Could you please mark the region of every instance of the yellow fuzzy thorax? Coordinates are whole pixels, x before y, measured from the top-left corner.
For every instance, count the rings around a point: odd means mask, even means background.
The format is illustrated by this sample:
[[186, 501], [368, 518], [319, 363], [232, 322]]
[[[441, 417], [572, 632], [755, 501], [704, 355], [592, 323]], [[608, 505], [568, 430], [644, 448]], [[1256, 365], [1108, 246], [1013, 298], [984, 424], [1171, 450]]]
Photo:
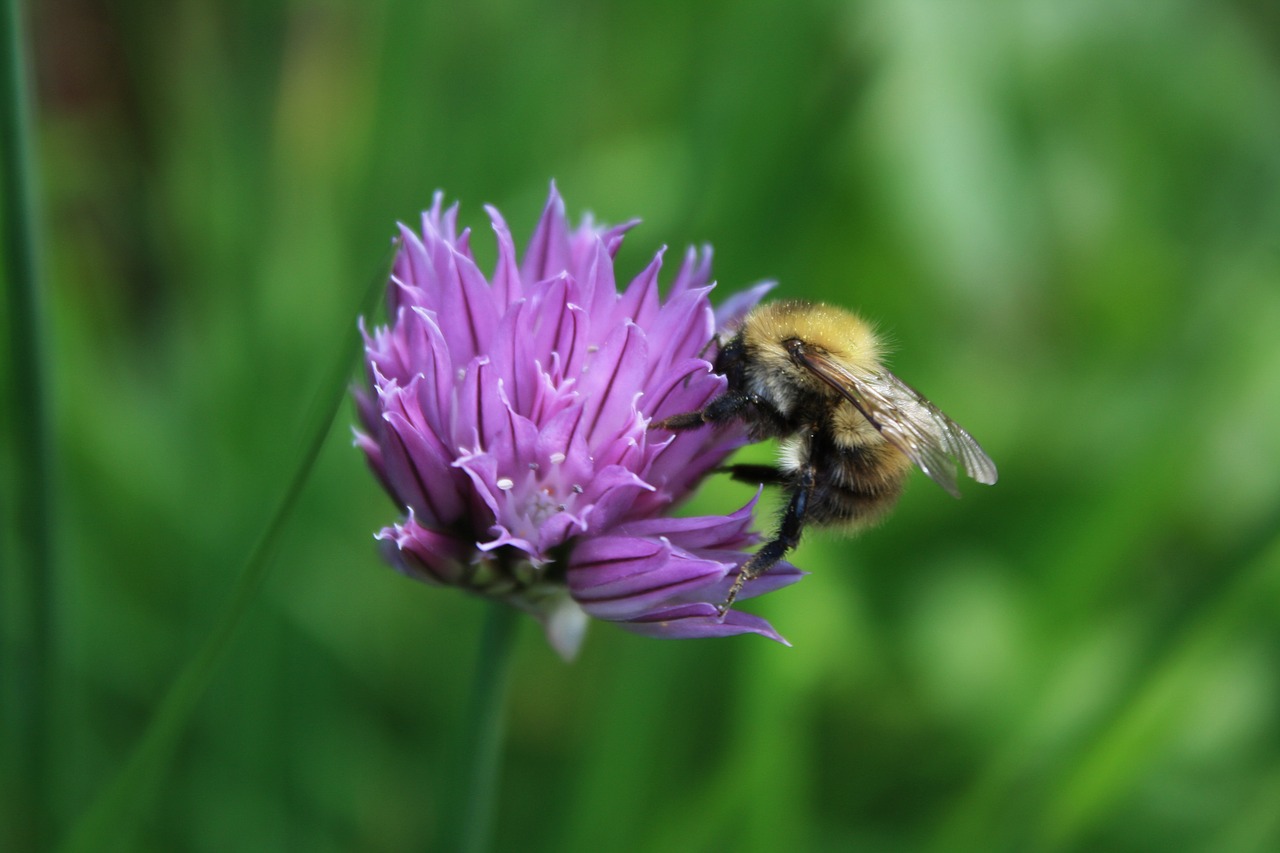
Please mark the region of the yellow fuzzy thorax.
[[783, 346], [784, 341], [798, 339], [813, 347], [818, 347], [856, 372], [872, 372], [879, 369], [883, 348], [871, 325], [852, 312], [826, 304], [788, 300], [764, 304], [754, 309], [745, 320], [741, 332], [745, 346], [760, 356], [789, 361]]
[[809, 345], [821, 347], [832, 355], [851, 361], [850, 366], [866, 369], [878, 368], [882, 353], [881, 345], [871, 324], [852, 312], [819, 302], [804, 302], [789, 300], [757, 306], [742, 326], [745, 344], [749, 346], [762, 347], [772, 343], [781, 347], [781, 342], [791, 338], [798, 338]]

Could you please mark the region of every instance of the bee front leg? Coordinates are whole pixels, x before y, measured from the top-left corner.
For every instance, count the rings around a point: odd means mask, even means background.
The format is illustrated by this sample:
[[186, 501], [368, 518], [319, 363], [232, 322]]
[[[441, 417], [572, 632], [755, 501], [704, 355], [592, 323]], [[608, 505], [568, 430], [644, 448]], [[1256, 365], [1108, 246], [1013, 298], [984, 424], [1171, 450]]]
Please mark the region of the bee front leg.
[[793, 492], [775, 537], [760, 548], [742, 567], [724, 602], [718, 609], [718, 613], [722, 618], [728, 611], [747, 582], [765, 573], [778, 563], [786, 553], [799, 543], [815, 484], [815, 470], [812, 465], [805, 465], [799, 472], [799, 480]]
[[793, 481], [793, 476], [772, 465], [741, 463], [721, 466], [714, 470], [718, 473], [729, 473], [732, 479], [746, 483], [762, 485], [786, 485]]
[[746, 407], [753, 403], [754, 396], [733, 392], [728, 392], [716, 398], [700, 410], [676, 415], [652, 422], [648, 426], [649, 430], [681, 431], [696, 428], [708, 423], [715, 424], [727, 422], [738, 418]]
[[720, 424], [742, 419], [753, 425], [753, 430], [765, 436], [782, 435], [793, 429], [781, 412], [768, 400], [755, 393], [729, 391], [712, 400], [701, 410], [676, 415], [650, 422], [648, 430], [681, 431], [696, 428], [706, 424]]

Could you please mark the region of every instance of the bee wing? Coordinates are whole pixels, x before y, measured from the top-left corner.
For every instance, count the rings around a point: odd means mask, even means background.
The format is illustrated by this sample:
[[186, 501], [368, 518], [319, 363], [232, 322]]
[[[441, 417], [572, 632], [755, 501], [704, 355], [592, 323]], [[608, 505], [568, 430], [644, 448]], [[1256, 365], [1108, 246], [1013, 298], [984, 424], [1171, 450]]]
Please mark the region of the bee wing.
[[972, 479], [984, 484], [995, 484], [998, 476], [996, 466], [970, 434], [921, 394], [887, 370], [864, 374], [854, 374], [824, 355], [804, 351], [799, 357], [802, 364], [852, 403], [887, 440], [901, 451], [928, 476], [954, 496], [959, 497], [957, 482], [957, 462]]

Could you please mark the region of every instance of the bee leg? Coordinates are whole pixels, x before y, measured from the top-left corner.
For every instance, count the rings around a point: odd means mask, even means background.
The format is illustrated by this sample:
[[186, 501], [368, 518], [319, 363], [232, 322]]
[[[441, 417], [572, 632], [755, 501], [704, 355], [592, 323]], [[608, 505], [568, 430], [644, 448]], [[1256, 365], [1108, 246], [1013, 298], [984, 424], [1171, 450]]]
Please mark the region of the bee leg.
[[733, 464], [715, 468], [716, 473], [728, 473], [735, 480], [743, 482], [764, 485], [783, 485], [792, 482], [792, 477], [772, 465], [754, 464]]
[[739, 417], [741, 413], [752, 401], [752, 396], [734, 392], [728, 392], [714, 399], [701, 410], [671, 416], [661, 420], [649, 422], [648, 430], [657, 430], [681, 431], [696, 428], [708, 423], [715, 424], [727, 422]]
[[775, 429], [768, 434], [782, 434], [787, 431], [787, 422], [773, 404], [757, 394], [729, 391], [714, 399], [701, 410], [670, 416], [661, 420], [651, 421], [648, 426], [648, 430], [660, 430], [679, 431], [696, 428], [706, 424], [720, 424], [744, 417], [744, 411], [749, 409], [766, 419]]
[[747, 582], [765, 573], [778, 563], [786, 553], [798, 544], [804, 525], [808, 507], [815, 485], [815, 470], [810, 464], [800, 470], [800, 480], [792, 495], [775, 537], [760, 548], [742, 567], [724, 602], [717, 610], [722, 618], [728, 611]]
[[647, 428], [651, 431], [658, 430], [682, 431], [703, 426], [706, 422], [703, 410], [691, 412], [668, 417], [659, 421], [651, 421]]

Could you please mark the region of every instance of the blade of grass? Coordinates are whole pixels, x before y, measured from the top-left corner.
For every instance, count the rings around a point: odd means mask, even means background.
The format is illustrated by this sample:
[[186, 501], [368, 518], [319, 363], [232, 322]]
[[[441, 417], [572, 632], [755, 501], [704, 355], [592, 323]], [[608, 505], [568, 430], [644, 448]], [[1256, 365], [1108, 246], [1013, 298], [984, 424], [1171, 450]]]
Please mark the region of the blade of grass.
[[3, 578], [6, 597], [13, 602], [3, 614], [17, 623], [16, 630], [4, 630], [2, 722], [7, 738], [5, 765], [16, 771], [5, 783], [9, 828], [0, 839], [17, 845], [11, 849], [39, 849], [50, 832], [52, 815], [49, 758], [49, 721], [52, 716], [53, 639], [55, 570], [51, 531], [53, 466], [46, 378], [45, 334], [39, 239], [40, 212], [36, 194], [37, 163], [32, 144], [34, 125], [25, 22], [18, 0], [5, 0], [0, 38], [0, 114], [3, 205], [5, 275], [9, 321], [10, 400], [5, 404], [12, 417], [13, 519], [14, 542], [9, 574]]
[[[198, 703], [229, 650], [251, 606], [262, 587], [282, 533], [296, 505], [347, 392], [357, 340], [344, 329], [339, 339], [351, 341], [341, 348], [321, 387], [307, 422], [310, 428], [298, 465], [264, 531], [246, 561], [208, 637], [189, 660], [169, 690], [143, 736], [120, 772], [100, 793], [74, 827], [60, 849], [66, 853], [128, 848], [140, 817]], [[392, 252], [384, 261], [360, 302], [358, 314], [371, 315], [390, 271]]]

